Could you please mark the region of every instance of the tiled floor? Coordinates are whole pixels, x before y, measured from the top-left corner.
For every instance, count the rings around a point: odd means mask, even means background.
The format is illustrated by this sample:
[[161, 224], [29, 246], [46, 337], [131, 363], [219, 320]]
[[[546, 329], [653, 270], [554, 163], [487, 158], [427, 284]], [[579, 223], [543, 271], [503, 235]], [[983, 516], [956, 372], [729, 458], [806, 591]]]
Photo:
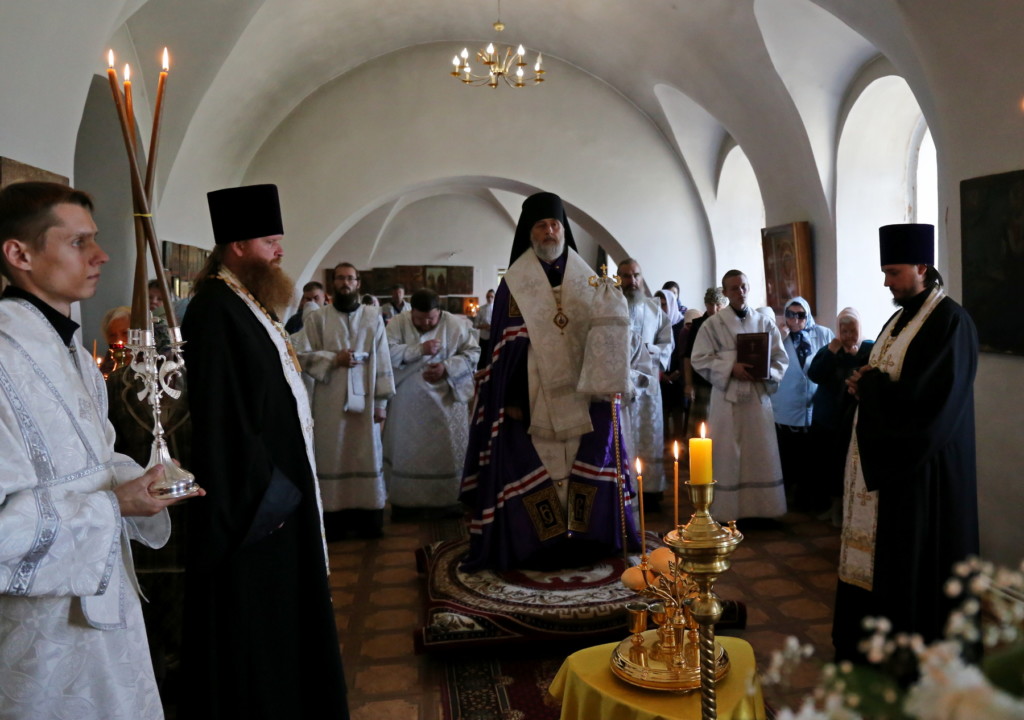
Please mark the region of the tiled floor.
[[[378, 540], [350, 540], [330, 544], [331, 580], [354, 720], [440, 720], [440, 686], [443, 668], [441, 662], [413, 654], [412, 632], [418, 623], [423, 593], [423, 579], [416, 572], [414, 549], [431, 541], [455, 536], [459, 529], [450, 522], [386, 523], [384, 537]], [[790, 513], [769, 528], [745, 528], [745, 541], [735, 552], [733, 568], [721, 578], [716, 588], [722, 597], [744, 601], [748, 609], [748, 629], [737, 634], [751, 642], [762, 668], [773, 650], [780, 647], [788, 634], [816, 647], [815, 657], [824, 662], [831, 658], [830, 628], [839, 542], [838, 532], [831, 525], [800, 513]], [[794, 705], [815, 685], [815, 663], [808, 663], [794, 675], [789, 689], [770, 688], [765, 692], [772, 706]], [[668, 530], [670, 517], [666, 514], [647, 513], [647, 529]]]

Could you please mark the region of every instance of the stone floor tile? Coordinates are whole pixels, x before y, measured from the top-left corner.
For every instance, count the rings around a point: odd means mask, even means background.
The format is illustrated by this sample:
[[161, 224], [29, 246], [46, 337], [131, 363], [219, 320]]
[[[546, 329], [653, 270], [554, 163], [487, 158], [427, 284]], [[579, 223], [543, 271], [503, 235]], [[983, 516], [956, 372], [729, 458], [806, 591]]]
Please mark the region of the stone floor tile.
[[414, 550], [425, 544], [418, 536], [398, 535], [395, 536], [387, 536], [378, 541], [380, 548], [389, 550], [404, 549]]
[[329, 560], [332, 571], [346, 569], [355, 569], [360, 567], [364, 561], [364, 559], [361, 554], [342, 552], [331, 552], [329, 555]]
[[407, 587], [385, 587], [371, 592], [370, 597], [370, 603], [385, 607], [400, 606], [406, 606], [412, 603], [418, 603], [419, 598], [418, 593], [411, 593]]
[[356, 690], [370, 694], [400, 694], [416, 689], [419, 681], [419, 670], [414, 664], [371, 665], [356, 674], [355, 685]]
[[762, 578], [769, 575], [774, 575], [778, 573], [778, 567], [774, 564], [758, 559], [756, 560], [746, 560], [732, 563], [731, 572], [735, 572], [737, 575], [748, 578]]
[[806, 546], [802, 543], [789, 540], [769, 542], [764, 545], [764, 549], [773, 556], [786, 556], [805, 555], [807, 552]]
[[379, 611], [367, 614], [363, 620], [364, 627], [370, 630], [393, 630], [401, 628], [414, 628], [418, 621], [418, 612], [412, 609], [404, 608], [397, 608], [393, 610]]
[[408, 700], [386, 700], [366, 703], [351, 710], [351, 720], [419, 720], [419, 704]]
[[375, 634], [363, 640], [361, 647], [361, 655], [374, 660], [410, 656], [414, 652], [412, 634], [407, 633], [389, 633]]
[[342, 569], [334, 570], [333, 567], [329, 579], [329, 586], [332, 588], [343, 588], [352, 586], [358, 583], [360, 579], [360, 574], [358, 569]]
[[335, 609], [337, 611], [343, 608], [351, 608], [355, 601], [355, 595], [351, 592], [335, 588], [331, 590], [332, 601]]
[[832, 570], [829, 572], [810, 575], [806, 580], [816, 588], [826, 591], [830, 591], [834, 592], [836, 588], [838, 580], [837, 574], [833, 566]]
[[789, 567], [802, 571], [813, 571], [828, 570], [834, 568], [835, 564], [828, 561], [823, 558], [814, 556], [805, 556], [801, 557], [793, 557], [788, 563]]
[[415, 554], [406, 550], [401, 551], [383, 552], [373, 558], [372, 563], [375, 568], [401, 566], [416, 569]]
[[780, 578], [771, 578], [753, 583], [753, 591], [758, 595], [766, 597], [775, 598], [798, 595], [802, 593], [803, 589], [799, 583], [791, 580]]
[[780, 603], [779, 608], [782, 613], [789, 617], [804, 620], [831, 618], [832, 614], [832, 607], [818, 600], [806, 597], [801, 598], [790, 600]]
[[419, 575], [414, 567], [397, 567], [395, 568], [381, 569], [374, 573], [373, 578], [374, 582], [382, 584], [406, 584], [413, 583], [419, 580]]

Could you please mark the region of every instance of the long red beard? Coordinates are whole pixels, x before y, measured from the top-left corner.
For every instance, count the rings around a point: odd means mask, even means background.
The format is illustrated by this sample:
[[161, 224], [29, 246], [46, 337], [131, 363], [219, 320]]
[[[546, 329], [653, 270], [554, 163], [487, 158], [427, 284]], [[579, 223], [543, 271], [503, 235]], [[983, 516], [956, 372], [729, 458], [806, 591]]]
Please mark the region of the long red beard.
[[291, 301], [295, 293], [295, 283], [277, 264], [265, 262], [261, 260], [252, 260], [237, 268], [235, 273], [245, 287], [264, 307], [277, 313], [282, 312]]

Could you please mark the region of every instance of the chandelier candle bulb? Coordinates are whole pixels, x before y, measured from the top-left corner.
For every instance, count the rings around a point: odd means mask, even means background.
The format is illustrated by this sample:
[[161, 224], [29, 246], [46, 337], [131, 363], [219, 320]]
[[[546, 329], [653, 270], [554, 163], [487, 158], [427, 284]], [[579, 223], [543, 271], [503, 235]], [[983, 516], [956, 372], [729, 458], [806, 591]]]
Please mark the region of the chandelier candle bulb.
[[690, 484], [708, 484], [712, 482], [713, 475], [712, 468], [712, 439], [705, 437], [706, 425], [701, 423], [701, 438], [691, 438], [689, 442], [690, 462]]

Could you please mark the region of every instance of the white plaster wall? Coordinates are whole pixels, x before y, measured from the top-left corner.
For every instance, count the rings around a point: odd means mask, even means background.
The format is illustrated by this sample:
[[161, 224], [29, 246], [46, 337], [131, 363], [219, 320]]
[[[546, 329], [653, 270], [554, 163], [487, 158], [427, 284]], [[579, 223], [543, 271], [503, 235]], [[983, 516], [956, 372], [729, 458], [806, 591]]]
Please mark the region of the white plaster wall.
[[[257, 153], [244, 178], [245, 182], [275, 182], [280, 186], [292, 248], [284, 261], [289, 272], [301, 274], [311, 258], [315, 261], [367, 213], [404, 193], [455, 180], [496, 187], [507, 181], [558, 193], [607, 233], [619, 246], [647, 267], [671, 268], [679, 283], [696, 287], [706, 283], [708, 237], [702, 226], [695, 193], [670, 145], [649, 119], [604, 84], [570, 66], [549, 59], [550, 81], [541, 87], [519, 90], [464, 87], [442, 72], [435, 77], [408, 73], [408, 68], [436, 64], [448, 45], [425, 45], [399, 51], [358, 68], [312, 94], [277, 129]], [[196, 234], [210, 235], [204, 219], [197, 218]]]
[[921, 112], [907, 84], [901, 77], [889, 76], [874, 81], [864, 92], [847, 117], [839, 143], [836, 214], [838, 307], [856, 307], [861, 316], [865, 337], [876, 337], [885, 320], [894, 312], [891, 302], [891, 294], [883, 285], [878, 248], [878, 228], [882, 225], [907, 222], [909, 209], [905, 200], [907, 196], [907, 161], [910, 139]]
[[4, 0], [0, 5], [0, 56], [3, 66], [0, 81], [0, 154], [74, 179], [74, 157], [80, 119], [94, 72], [105, 67], [103, 44], [110, 36], [111, 27], [125, 3], [117, 0], [49, 0], [45, 4], [34, 0]]
[[[399, 265], [454, 265], [474, 267], [474, 294], [482, 299], [488, 288], [496, 288], [497, 269], [507, 267], [514, 227], [489, 203], [475, 196], [462, 194], [444, 194], [420, 200], [403, 208], [379, 234], [371, 227], [362, 232], [359, 225], [344, 236], [325, 256], [322, 267], [332, 267], [342, 261], [352, 262], [358, 267], [391, 267]], [[407, 288], [408, 294], [418, 288]]]
[[[716, 271], [713, 279], [708, 285], [720, 285], [722, 276], [729, 270], [738, 269], [746, 273], [750, 287], [747, 304], [755, 308], [766, 305], [766, 288], [760, 230], [765, 226], [765, 215], [759, 187], [751, 165], [741, 148], [735, 146], [725, 158], [720, 175], [716, 202], [710, 214], [716, 249]], [[698, 308], [702, 306], [703, 288], [699, 293], [686, 305]]]

